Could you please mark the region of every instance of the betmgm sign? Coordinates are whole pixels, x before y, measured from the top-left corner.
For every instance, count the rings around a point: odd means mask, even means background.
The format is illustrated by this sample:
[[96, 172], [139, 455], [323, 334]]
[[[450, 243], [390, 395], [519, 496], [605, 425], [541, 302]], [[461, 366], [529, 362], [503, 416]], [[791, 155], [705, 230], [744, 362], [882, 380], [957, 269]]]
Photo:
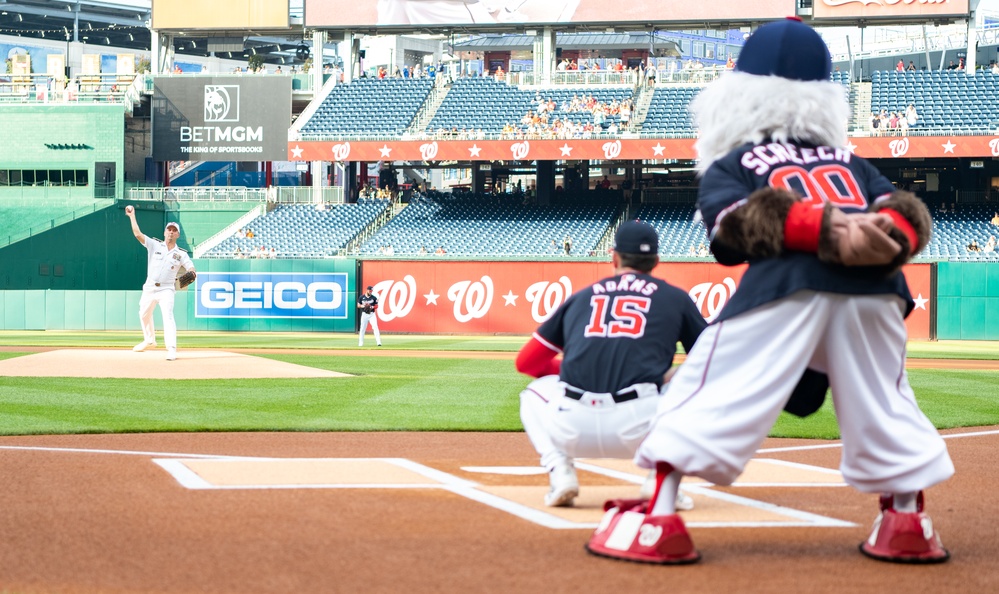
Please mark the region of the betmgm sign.
[[348, 314], [348, 288], [348, 275], [344, 273], [247, 273], [232, 272], [220, 273], [206, 272], [198, 274], [195, 287], [195, 316], [199, 318], [276, 318], [347, 319]]
[[287, 136], [291, 121], [291, 78], [282, 76], [272, 77], [213, 76], [175, 77], [155, 77], [152, 104], [152, 158], [157, 161], [287, 161]]

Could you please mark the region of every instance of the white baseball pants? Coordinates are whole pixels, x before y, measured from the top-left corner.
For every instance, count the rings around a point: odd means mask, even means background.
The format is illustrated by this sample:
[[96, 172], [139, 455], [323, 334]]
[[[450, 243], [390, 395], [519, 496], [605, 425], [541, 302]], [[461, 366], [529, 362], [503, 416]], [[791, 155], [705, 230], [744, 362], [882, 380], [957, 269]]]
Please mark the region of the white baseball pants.
[[174, 314], [175, 291], [173, 286], [169, 287], [148, 289], [144, 287], [139, 305], [139, 315], [145, 343], [151, 344], [155, 342], [154, 310], [158, 303], [163, 321], [163, 333], [166, 350], [177, 350], [177, 329]]
[[564, 385], [556, 374], [535, 379], [521, 393], [521, 419], [526, 433], [540, 456], [542, 466], [549, 469], [558, 462], [579, 457], [594, 458], [631, 458], [648, 431], [660, 399], [657, 387], [653, 384], [637, 384], [633, 387], [639, 392], [640, 398], [616, 404], [609, 394], [585, 393], [579, 401], [565, 396]]
[[698, 476], [719, 485], [730, 485], [741, 473], [770, 430], [806, 367], [828, 374], [843, 445], [840, 469], [847, 483], [866, 493], [916, 492], [948, 479], [955, 471], [942, 438], [917, 405], [904, 368], [906, 340], [902, 301], [896, 295], [848, 295], [803, 291], [707, 328], [671, 381], [650, 432], [635, 456], [636, 465], [652, 469], [657, 461], [667, 461], [683, 474]]
[[381, 345], [380, 336], [377, 320], [377, 316], [376, 312], [369, 313], [363, 313], [362, 311], [360, 321], [359, 342], [359, 346], [363, 346], [364, 342], [364, 338], [369, 324], [370, 323], [377, 345]]

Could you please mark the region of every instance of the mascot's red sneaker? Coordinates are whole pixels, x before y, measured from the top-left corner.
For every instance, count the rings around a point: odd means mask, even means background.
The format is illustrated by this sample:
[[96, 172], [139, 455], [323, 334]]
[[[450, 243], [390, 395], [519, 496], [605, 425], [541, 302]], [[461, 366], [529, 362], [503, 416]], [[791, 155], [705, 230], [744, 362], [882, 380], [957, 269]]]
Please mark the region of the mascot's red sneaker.
[[700, 560], [700, 554], [696, 551], [680, 515], [646, 516], [649, 500], [610, 500], [604, 504], [605, 513], [600, 524], [586, 546], [587, 551], [594, 555], [637, 562], [655, 564], [689, 564]]
[[942, 547], [940, 537], [933, 527], [931, 519], [923, 511], [923, 495], [921, 491], [917, 498], [917, 511], [913, 513], [899, 512], [893, 509], [893, 497], [883, 495], [880, 500], [881, 512], [875, 520], [872, 532], [869, 538], [860, 545], [860, 551], [867, 556], [882, 561], [922, 564], [941, 563], [949, 559], [950, 553]]

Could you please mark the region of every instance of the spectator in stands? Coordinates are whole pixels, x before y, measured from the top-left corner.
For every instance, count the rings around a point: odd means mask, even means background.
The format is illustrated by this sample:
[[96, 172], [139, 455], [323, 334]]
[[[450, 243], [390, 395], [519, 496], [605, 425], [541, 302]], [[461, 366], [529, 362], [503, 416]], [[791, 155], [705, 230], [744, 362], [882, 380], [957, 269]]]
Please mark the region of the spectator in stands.
[[390, 243], [386, 247], [385, 251], [385, 255], [388, 256], [394, 256], [395, 253], [394, 248]]
[[900, 72], [904, 72], [905, 66], [904, 62], [900, 57], [900, 59], [896, 65], [896, 71]]
[[572, 240], [571, 235], [567, 234], [563, 241], [563, 247], [566, 256], [571, 255], [572, 245]]
[[909, 71], [916, 71], [916, 67], [913, 61], [911, 59], [906, 70]]
[[688, 252], [688, 256], [693, 256], [691, 257], [697, 256], [697, 249], [692, 243], [689, 247]]
[[444, 246], [440, 246], [434, 251], [435, 255], [445, 255], [446, 253], [446, 249], [445, 251]]
[[977, 243], [977, 241], [973, 239], [967, 246], [967, 251], [974, 253], [980, 252], [982, 250], [981, 249]]
[[908, 127], [914, 127], [918, 119], [918, 114], [916, 109], [914, 105], [910, 103], [906, 110], [905, 114], [905, 118], [907, 121]]
[[709, 254], [708, 250], [704, 243], [700, 243], [698, 248], [697, 255], [699, 257], [707, 257]]
[[244, 229], [242, 228], [241, 228], [236, 232], [235, 237], [238, 238], [244, 238], [246, 237], [246, 233]]
[[604, 175], [602, 180], [598, 184], [598, 189], [605, 190], [609, 190], [611, 186], [610, 182], [607, 175]]
[[995, 212], [990, 222], [993, 226], [999, 226], [999, 212]]
[[872, 112], [870, 119], [870, 125], [871, 131], [874, 136], [880, 135], [880, 118], [878, 112]]
[[559, 248], [558, 243], [556, 239], [552, 239], [551, 242], [551, 250], [553, 254], [559, 253]]
[[268, 256], [269, 259], [275, 259], [277, 258], [277, 254], [276, 249], [275, 247], [271, 247]]
[[951, 60], [949, 63], [948, 67], [947, 65], [947, 70], [953, 70], [958, 68], [958, 66]]
[[650, 64], [646, 71], [646, 82], [648, 87], [654, 87], [655, 85], [657, 74], [657, 70], [654, 64]]
[[247, 228], [245, 236], [247, 238], [254, 238], [255, 236], [254, 232], [251, 229]]
[[418, 252], [419, 255], [424, 256], [428, 254], [428, 252], [425, 246], [421, 245]]
[[240, 247], [238, 245], [233, 252], [233, 255], [234, 259], [243, 259], [243, 253]]
[[991, 73], [994, 75], [999, 75], [999, 62], [993, 61], [991, 65]]
[[735, 66], [735, 59], [730, 56], [729, 56], [726, 62], [725, 67], [726, 70], [734, 70]]
[[983, 248], [983, 253], [993, 253], [995, 250], [997, 242], [995, 235], [990, 236], [989, 240]]

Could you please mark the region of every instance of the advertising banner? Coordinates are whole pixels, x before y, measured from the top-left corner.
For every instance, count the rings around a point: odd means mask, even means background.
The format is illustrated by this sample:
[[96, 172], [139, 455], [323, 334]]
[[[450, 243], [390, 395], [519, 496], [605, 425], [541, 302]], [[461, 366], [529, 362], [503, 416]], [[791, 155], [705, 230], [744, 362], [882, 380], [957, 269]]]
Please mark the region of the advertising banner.
[[287, 135], [291, 122], [291, 77], [215, 76], [176, 77], [159, 76], [154, 79], [152, 106], [153, 145], [152, 156], [155, 161], [282, 161], [287, 160]]
[[151, 8], [151, 29], [160, 30], [178, 29], [185, 30], [210, 29], [235, 30], [269, 28], [286, 28], [290, 25], [289, 10], [289, 0], [212, 0], [208, 2], [201, 0], [153, 0]]
[[200, 272], [196, 280], [195, 293], [195, 316], [199, 318], [297, 318], [346, 319], [348, 315], [348, 304], [353, 306], [353, 294], [348, 295], [348, 275], [344, 273], [216, 272]]
[[383, 0], [359, 3], [352, 0], [305, 0], [305, 19], [307, 27], [343, 28], [381, 26], [390, 27], [418, 27], [428, 25], [474, 25], [483, 27], [521, 24], [594, 23], [610, 26], [627, 23], [681, 23], [685, 21], [701, 23], [712, 20], [758, 20], [778, 19], [795, 14], [795, 0], [755, 0], [751, 6], [741, 0], [714, 0], [709, 3], [695, 3], [678, 0], [645, 0], [611, 3], [600, 0], [469, 0], [450, 2], [428, 2], [424, 0]]
[[[325, 141], [300, 141], [287, 143], [288, 160], [295, 161], [428, 161], [487, 161], [578, 160], [630, 160], [695, 159], [694, 138], [666, 139], [615, 139], [521, 140]], [[999, 136], [905, 136], [857, 137], [849, 139], [847, 147], [854, 154], [870, 159], [889, 158], [914, 158], [999, 157]]]
[[812, 7], [814, 20], [837, 19], [845, 20], [868, 19], [875, 21], [879, 19], [889, 19], [895, 21], [910, 19], [915, 22], [924, 22], [931, 17], [950, 16], [962, 16], [967, 17], [970, 13], [969, 0], [814, 0]]
[[[385, 332], [479, 334], [529, 334], [546, 319], [576, 290], [613, 274], [609, 262], [445, 262], [423, 261], [370, 261], [363, 264], [363, 285], [372, 285], [381, 305], [377, 313], [381, 330]], [[661, 263], [652, 274], [686, 291], [707, 320], [714, 320], [736, 289], [746, 266], [726, 267], [713, 262]], [[917, 307], [907, 321], [911, 339], [929, 339], [930, 264], [907, 265], [905, 271]]]

